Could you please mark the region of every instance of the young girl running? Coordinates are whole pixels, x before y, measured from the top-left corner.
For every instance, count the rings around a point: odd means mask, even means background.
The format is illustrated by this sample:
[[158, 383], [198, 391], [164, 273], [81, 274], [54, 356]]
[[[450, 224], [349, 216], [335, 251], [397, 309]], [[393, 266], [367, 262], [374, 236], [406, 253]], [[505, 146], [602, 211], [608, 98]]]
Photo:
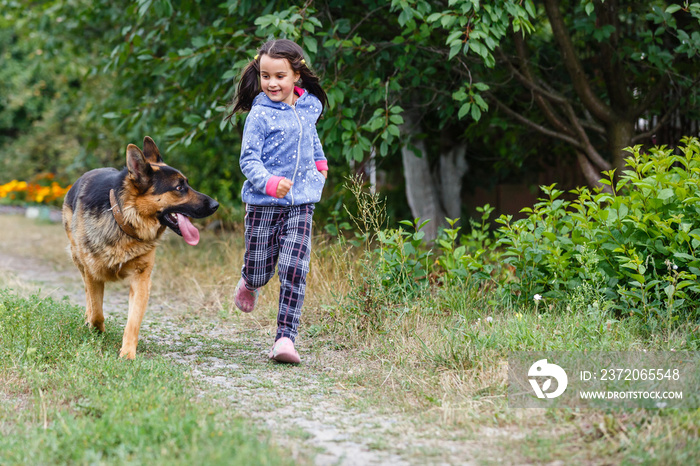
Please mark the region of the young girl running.
[[315, 203], [319, 201], [327, 175], [328, 165], [316, 129], [316, 124], [327, 101], [327, 96], [319, 84], [318, 79], [305, 62], [301, 47], [289, 40], [273, 40], [264, 44], [242, 74], [232, 114], [249, 111], [244, 127], [240, 160], [240, 167], [246, 178], [242, 190], [242, 200], [246, 203], [245, 232], [246, 251], [240, 280], [234, 292], [235, 303], [244, 313], [254, 310], [259, 290], [273, 277], [277, 264], [280, 283], [277, 335], [269, 357], [280, 362], [299, 364], [300, 358], [294, 346], [303, 304], [310, 256], [312, 219]]

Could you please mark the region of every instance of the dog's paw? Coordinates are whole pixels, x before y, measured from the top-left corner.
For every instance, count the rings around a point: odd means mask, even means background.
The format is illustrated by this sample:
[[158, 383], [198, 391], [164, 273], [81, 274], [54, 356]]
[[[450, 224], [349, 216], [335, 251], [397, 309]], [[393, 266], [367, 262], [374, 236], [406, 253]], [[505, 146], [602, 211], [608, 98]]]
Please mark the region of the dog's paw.
[[86, 327], [93, 329], [99, 332], [100, 333], [104, 333], [105, 331], [105, 327], [104, 322], [97, 323], [93, 323], [89, 321], [86, 321], [85, 324]]
[[130, 350], [129, 349], [121, 348], [119, 353], [119, 357], [124, 359], [131, 360], [135, 359], [136, 352], [135, 348]]

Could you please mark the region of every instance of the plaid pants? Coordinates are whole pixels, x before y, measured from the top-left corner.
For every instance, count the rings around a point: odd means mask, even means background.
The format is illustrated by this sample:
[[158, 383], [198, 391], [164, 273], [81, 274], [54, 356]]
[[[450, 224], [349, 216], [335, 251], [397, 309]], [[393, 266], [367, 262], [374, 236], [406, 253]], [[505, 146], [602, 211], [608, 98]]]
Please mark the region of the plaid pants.
[[294, 341], [297, 335], [305, 293], [306, 279], [309, 269], [311, 246], [311, 232], [314, 203], [295, 206], [261, 206], [247, 205], [245, 220], [245, 240], [246, 248], [242, 270], [242, 276], [248, 288], [252, 290], [265, 286], [273, 276], [277, 264], [280, 283], [279, 307], [277, 320], [278, 326], [275, 342], [278, 338], [287, 337]]

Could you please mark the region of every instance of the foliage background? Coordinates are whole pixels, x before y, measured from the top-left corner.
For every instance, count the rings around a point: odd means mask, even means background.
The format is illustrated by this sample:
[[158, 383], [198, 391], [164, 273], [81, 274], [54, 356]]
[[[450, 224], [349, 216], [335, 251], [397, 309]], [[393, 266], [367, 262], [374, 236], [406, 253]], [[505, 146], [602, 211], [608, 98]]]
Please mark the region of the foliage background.
[[[236, 116], [233, 126], [223, 123], [239, 72], [266, 38], [286, 36], [303, 44], [311, 65], [321, 76], [331, 103], [318, 127], [334, 172], [321, 211], [327, 216], [349, 197], [342, 187], [345, 174], [363, 170], [372, 153], [376, 153], [392, 222], [410, 216], [404, 193], [401, 148], [422, 142], [431, 168], [440, 171], [440, 156], [457, 143], [468, 143], [464, 193], [509, 181], [525, 182], [535, 189], [544, 182], [583, 182], [571, 174], [579, 171], [576, 148], [559, 137], [533, 132], [532, 125], [547, 126], [547, 112], [533, 105], [545, 90], [564, 97], [582, 120], [587, 109], [562, 61], [545, 2], [502, 0], [487, 3], [465, 0], [365, 0], [361, 1], [143, 0], [129, 1], [45, 0], [26, 3], [0, 0], [4, 12], [0, 19], [0, 182], [29, 178], [39, 172], [54, 172], [63, 186], [87, 170], [102, 165], [122, 166], [125, 146], [150, 134], [166, 153], [166, 161], [188, 173], [195, 187], [216, 197], [225, 207], [237, 206], [242, 179], [238, 165], [243, 116]], [[581, 1], [557, 2], [593, 93], [616, 109], [612, 90], [599, 78], [604, 68], [597, 51], [620, 33], [604, 21], [605, 8], [615, 9], [623, 23], [626, 40], [614, 51], [629, 92], [647, 96], [647, 84], [668, 79], [671, 89], [653, 97], [647, 118], [663, 116], [669, 101], [685, 122], [698, 117], [697, 86], [691, 86], [699, 74], [697, 55], [700, 45], [700, 5], [684, 2]], [[515, 78], [527, 74], [518, 61], [518, 33], [525, 33], [534, 83], [524, 84]], [[583, 138], [611, 164], [614, 158], [605, 137], [593, 126], [592, 134]], [[412, 115], [419, 115], [419, 127], [407, 127]], [[676, 143], [681, 135], [662, 143]]]

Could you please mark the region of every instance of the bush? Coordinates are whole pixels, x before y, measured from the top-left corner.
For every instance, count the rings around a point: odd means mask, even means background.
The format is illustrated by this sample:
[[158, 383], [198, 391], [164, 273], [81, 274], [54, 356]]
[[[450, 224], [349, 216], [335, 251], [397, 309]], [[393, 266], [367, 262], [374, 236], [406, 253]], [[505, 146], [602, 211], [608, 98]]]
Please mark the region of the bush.
[[606, 173], [607, 178], [601, 181], [608, 189], [592, 192], [587, 188], [580, 188], [572, 192], [577, 196], [572, 202], [561, 199], [563, 193], [552, 186], [542, 188], [546, 196], [531, 209], [525, 209], [529, 217], [513, 222], [511, 217], [503, 216], [497, 220], [501, 224], [499, 245], [505, 249], [506, 262], [515, 268], [517, 281], [507, 286], [514, 292], [527, 296], [539, 293], [552, 298], [566, 299], [573, 292], [585, 285], [601, 292], [619, 312], [638, 316], [653, 329], [659, 324], [670, 324], [680, 318], [696, 320], [699, 316], [700, 292], [696, 279], [700, 272], [700, 258], [697, 251], [700, 244], [700, 145], [696, 138], [683, 138], [679, 156], [670, 148], [658, 147], [642, 153], [641, 146], [626, 149], [632, 154], [625, 159], [629, 168], [615, 181], [613, 171]]
[[[493, 209], [488, 205], [479, 209], [481, 221], [471, 219], [468, 234], [461, 234], [456, 220], [448, 219], [449, 228], [443, 229], [433, 245], [425, 243], [421, 230], [426, 221], [403, 221], [398, 229], [386, 228], [381, 221], [361, 226], [357, 219], [370, 219], [380, 201], [374, 198], [354, 219], [362, 234], [366, 248], [363, 262], [365, 271], [359, 279], [350, 278], [359, 294], [351, 296], [352, 307], [374, 326], [381, 327], [382, 319], [440, 287], [444, 291], [475, 292], [479, 296], [489, 293], [488, 301], [520, 299], [535, 305], [543, 296], [549, 300], [549, 308], [637, 316], [648, 333], [671, 329], [673, 324], [700, 320], [700, 250], [700, 144], [696, 138], [684, 138], [678, 150], [660, 146], [643, 153], [640, 146], [628, 148], [627, 168], [616, 181], [614, 171], [605, 172], [604, 189], [577, 188], [568, 199], [554, 185], [541, 187], [545, 196], [531, 208], [522, 209], [528, 216], [514, 222], [511, 216], [502, 216], [496, 220], [501, 226], [493, 232], [488, 221]], [[356, 184], [353, 191], [359, 202], [366, 196]]]

